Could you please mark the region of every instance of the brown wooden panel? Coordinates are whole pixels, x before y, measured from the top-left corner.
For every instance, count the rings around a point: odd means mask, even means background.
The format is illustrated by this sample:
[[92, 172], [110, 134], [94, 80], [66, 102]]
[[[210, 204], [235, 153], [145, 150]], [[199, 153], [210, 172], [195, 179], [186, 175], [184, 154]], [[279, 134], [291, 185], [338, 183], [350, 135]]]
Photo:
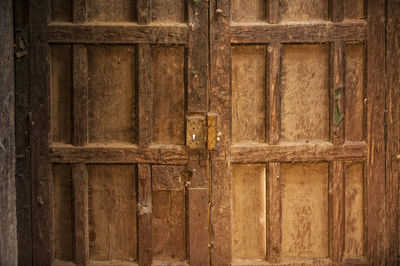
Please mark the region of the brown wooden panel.
[[120, 22], [125, 21], [127, 22], [134, 21], [136, 12], [135, 10], [136, 4], [135, 6], [135, 1], [131, 0], [87, 0], [87, 20], [90, 21]]
[[232, 3], [232, 20], [235, 22], [245, 22], [264, 21], [266, 18], [266, 1], [262, 0], [233, 0]]
[[152, 142], [159, 144], [171, 144], [184, 145], [185, 141], [184, 122], [185, 98], [184, 69], [184, 47], [178, 46], [167, 46], [163, 47], [152, 47], [152, 85], [153, 105]]
[[180, 190], [184, 188], [185, 182], [183, 175], [185, 167], [183, 166], [172, 166], [156, 165], [152, 167], [152, 191], [175, 190]]
[[55, 45], [51, 47], [51, 115], [52, 141], [69, 144], [71, 143], [72, 127], [72, 82], [71, 63], [72, 65], [71, 49], [71, 45]]
[[283, 47], [282, 64], [282, 93], [281, 133], [282, 141], [299, 141], [322, 140], [329, 140], [329, 91], [328, 86], [329, 68], [328, 47], [325, 45], [288, 45]]
[[130, 165], [88, 165], [89, 183], [89, 256], [91, 260], [115, 260], [132, 261], [136, 260], [137, 256], [136, 207], [136, 170], [134, 166]]
[[71, 22], [72, 20], [72, 1], [70, 0], [51, 0], [51, 12], [50, 10], [51, 21], [56, 21]]
[[281, 17], [283, 21], [307, 21], [324, 20], [328, 20], [328, 0], [298, 0], [294, 1], [288, 0], [280, 0], [281, 10]]
[[152, 20], [155, 22], [184, 22], [185, 20], [185, 0], [152, 0]]
[[185, 192], [182, 188], [181, 190], [175, 190], [153, 191], [152, 196], [153, 213], [152, 220], [152, 238], [153, 260], [164, 261], [184, 261], [186, 258], [186, 233], [185, 210]]
[[69, 261], [73, 261], [74, 257], [74, 220], [73, 195], [72, 170], [70, 165], [53, 165], [53, 226], [54, 248], [54, 257], [56, 260]]
[[359, 257], [364, 255], [364, 199], [364, 168], [363, 163], [359, 162], [352, 163], [352, 162], [346, 163], [345, 180], [345, 242], [344, 257]]
[[265, 142], [266, 138], [266, 75], [266, 46], [234, 46], [232, 49], [232, 138], [234, 143], [247, 142]]
[[344, 0], [344, 15], [345, 19], [360, 19], [365, 18], [364, 13], [364, 0]]
[[264, 260], [266, 257], [266, 165], [238, 164], [233, 166], [233, 183], [232, 181], [233, 205], [232, 237], [233, 259], [259, 259]]
[[89, 112], [89, 143], [133, 143], [135, 140], [135, 71], [134, 47], [130, 46], [88, 46], [87, 51], [88, 56], [89, 82], [88, 102]]
[[360, 42], [355, 44], [347, 44], [345, 52], [345, 108], [345, 122], [346, 140], [354, 141], [357, 140], [364, 140], [364, 97], [365, 99], [364, 90], [364, 75], [365, 71], [364, 56], [364, 45]]
[[318, 163], [316, 164], [282, 164], [282, 256], [289, 257], [328, 257], [328, 163]]

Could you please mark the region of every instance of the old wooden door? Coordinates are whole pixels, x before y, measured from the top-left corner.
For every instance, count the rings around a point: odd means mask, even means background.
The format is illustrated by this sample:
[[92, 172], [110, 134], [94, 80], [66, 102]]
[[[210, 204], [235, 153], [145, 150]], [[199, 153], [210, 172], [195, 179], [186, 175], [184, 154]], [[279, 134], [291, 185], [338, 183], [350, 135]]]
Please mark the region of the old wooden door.
[[35, 265], [65, 265], [69, 264], [120, 265], [186, 265], [206, 265], [209, 261], [208, 232], [208, 186], [206, 173], [207, 159], [205, 149], [186, 149], [185, 144], [201, 147], [205, 145], [204, 133], [186, 141], [185, 120], [205, 122], [207, 109], [208, 26], [208, 6], [205, 1], [161, 0], [74, 0], [30, 1], [30, 22], [32, 114], [33, 261]]
[[295, 0], [216, 0], [211, 2], [210, 22], [211, 62], [210, 110], [219, 115], [220, 142], [217, 151], [212, 153], [211, 261], [213, 265], [225, 265], [314, 264], [384, 264], [384, 196], [385, 191], [384, 110], [384, 1], [342, 0]]

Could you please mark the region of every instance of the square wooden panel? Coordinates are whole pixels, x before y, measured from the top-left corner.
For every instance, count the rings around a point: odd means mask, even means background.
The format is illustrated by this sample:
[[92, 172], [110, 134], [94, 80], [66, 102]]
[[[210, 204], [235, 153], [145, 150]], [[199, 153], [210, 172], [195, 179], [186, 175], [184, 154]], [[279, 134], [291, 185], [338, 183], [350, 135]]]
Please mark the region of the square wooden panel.
[[316, 163], [314, 164], [282, 164], [282, 257], [300, 257], [323, 258], [328, 257], [329, 246], [328, 241], [328, 163]]
[[177, 23], [181, 23], [185, 22], [185, 11], [186, 9], [185, 4], [185, 0], [152, 0], [152, 10], [151, 14], [152, 16], [152, 20], [155, 22], [166, 22], [170, 23], [174, 22]]
[[136, 186], [136, 166], [132, 165], [88, 165], [88, 188], [89, 220], [89, 256], [90, 260], [101, 261], [109, 261], [113, 260], [126, 261], [135, 261], [137, 258], [137, 238], [136, 215], [136, 195], [137, 191]]
[[296, 1], [288, 0], [280, 0], [280, 5], [281, 17], [283, 21], [294, 21], [298, 22], [303, 21], [315, 21], [328, 20], [328, 8], [329, 0], [294, 0]]
[[136, 139], [136, 97], [135, 82], [136, 78], [135, 53], [135, 46], [87, 46], [88, 64], [88, 76], [89, 80], [88, 85], [88, 102], [89, 142], [106, 144], [113, 143], [135, 143]]
[[232, 21], [235, 22], [248, 22], [265, 21], [266, 17], [266, 1], [262, 0], [232, 0]]
[[136, 0], [87, 0], [87, 20], [90, 22], [134, 22], [136, 15]]
[[365, 18], [364, 12], [364, 0], [344, 0], [344, 15], [345, 19], [361, 19]]
[[283, 47], [282, 64], [281, 106], [281, 141], [325, 141], [329, 140], [329, 126], [330, 122], [329, 113], [329, 52], [328, 45], [323, 44], [311, 45], [287, 45]]

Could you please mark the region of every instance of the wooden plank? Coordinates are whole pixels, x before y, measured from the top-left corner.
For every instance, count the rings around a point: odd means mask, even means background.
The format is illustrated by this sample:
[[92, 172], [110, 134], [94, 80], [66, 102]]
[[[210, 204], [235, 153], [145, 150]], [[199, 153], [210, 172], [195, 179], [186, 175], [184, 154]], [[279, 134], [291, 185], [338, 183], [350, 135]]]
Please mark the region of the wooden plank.
[[231, 6], [232, 4], [232, 21], [237, 23], [248, 22], [260, 22], [265, 21], [266, 17], [266, 0], [233, 0]]
[[[332, 266], [337, 265], [330, 260], [326, 258], [284, 258], [282, 262], [278, 263], [272, 263], [263, 261], [241, 260], [233, 262], [231, 265], [236, 266], [291, 266], [296, 266], [300, 265], [305, 266], [317, 265]], [[357, 258], [353, 259], [348, 259], [344, 261], [343, 265], [350, 265], [354, 266], [359, 265], [359, 266], [364, 265], [369, 265], [367, 261], [363, 258]]]
[[85, 165], [81, 163], [73, 166], [72, 171], [74, 192], [75, 226], [75, 233], [74, 235], [75, 239], [74, 243], [75, 253], [75, 265], [87, 265], [89, 257], [89, 241], [88, 218], [88, 173]]
[[152, 19], [154, 22], [167, 23], [181, 23], [185, 22], [186, 16], [186, 2], [181, 0], [152, 0]]
[[30, 124], [29, 117], [30, 107], [29, 103], [30, 99], [29, 74], [28, 37], [29, 26], [28, 23], [28, 16], [29, 10], [25, 0], [14, 1], [14, 27], [15, 33], [14, 42], [16, 45], [15, 70], [15, 104], [15, 117], [16, 121], [15, 125], [16, 143], [16, 178], [15, 180], [17, 208], [18, 262], [21, 265], [32, 265], [32, 228], [31, 213], [32, 209], [31, 186], [30, 155]]
[[127, 0], [87, 0], [87, 21], [92, 22], [131, 22], [135, 21], [136, 12], [136, 8], [135, 1]]
[[211, 264], [220, 265], [229, 265], [232, 260], [231, 219], [231, 205], [230, 201], [231, 191], [232, 166], [226, 159], [229, 155], [229, 150], [231, 143], [231, 120], [232, 116], [231, 105], [231, 92], [230, 63], [231, 53], [229, 35], [230, 11], [230, 0], [221, 0], [217, 1], [210, 1], [210, 43], [210, 78], [211, 82], [210, 93], [210, 111], [218, 115], [218, 129], [221, 134], [217, 151], [211, 153], [211, 200], [212, 204], [211, 209], [211, 234], [210, 239], [211, 243]]
[[400, 49], [397, 42], [400, 38], [400, 2], [391, 0], [387, 2], [387, 13], [386, 44], [386, 79], [387, 85], [386, 108], [388, 112], [386, 120], [387, 127], [386, 158], [386, 189], [385, 193], [386, 197], [386, 234], [387, 242], [386, 265], [394, 265], [399, 263], [399, 242], [400, 238], [399, 231], [399, 199], [400, 149], [399, 141], [400, 137], [400, 81], [398, 78], [400, 74]]
[[281, 174], [282, 176], [281, 168], [281, 164], [276, 162], [268, 163], [267, 186], [267, 226], [267, 245], [266, 243], [267, 251], [267, 261], [273, 263], [277, 263], [281, 262], [281, 250], [282, 244], [281, 235], [282, 231], [281, 224], [282, 219], [281, 198]]
[[151, 170], [149, 164], [138, 164], [138, 201], [137, 205], [138, 227], [138, 261], [140, 265], [145, 265], [147, 266], [152, 264], [152, 206], [151, 183]]
[[31, 150], [32, 154], [31, 161], [32, 187], [32, 227], [33, 265], [50, 265], [53, 257], [51, 232], [52, 228], [52, 215], [51, 206], [52, 198], [51, 194], [52, 188], [51, 168], [48, 162], [48, 149], [50, 137], [50, 107], [49, 105], [50, 101], [49, 66], [48, 61], [50, 57], [47, 41], [47, 32], [48, 10], [50, 10], [49, 2], [36, 0], [29, 3], [29, 13], [30, 75], [30, 81], [31, 91], [36, 91], [31, 96], [32, 119], [31, 122]]
[[0, 237], [1, 241], [0, 248], [0, 265], [17, 265], [18, 259], [17, 223], [15, 175], [16, 171], [15, 166], [15, 157], [16, 153], [15, 146], [15, 103], [14, 80], [14, 68], [13, 45], [14, 41], [13, 22], [13, 1], [8, 0], [0, 2], [0, 34], [2, 40], [0, 44], [0, 51], [3, 57], [0, 64], [0, 94], [2, 98], [0, 105], [0, 111], [1, 115], [0, 124], [0, 178], [1, 182], [0, 189], [0, 219]]
[[152, 24], [151, 26], [141, 25], [113, 25], [98, 23], [93, 25], [75, 24], [52, 23], [47, 27], [48, 35], [48, 41], [52, 43], [125, 43], [148, 43], [181, 44], [186, 44], [188, 41], [188, 30], [186, 24], [174, 24], [173, 26]]
[[381, 241], [385, 236], [385, 150], [385, 58], [385, 0], [376, 0], [368, 3], [368, 37], [367, 60], [367, 132], [368, 152], [367, 177], [367, 186], [368, 204], [366, 218], [368, 226], [367, 241], [367, 256], [371, 264], [380, 265], [385, 263], [385, 241]]
[[190, 26], [188, 48], [188, 73], [187, 77], [188, 81], [188, 93], [187, 91], [188, 112], [207, 112], [208, 71], [208, 1], [188, 1], [188, 23]]
[[280, 9], [279, 0], [269, 0], [268, 3], [268, 22], [271, 24], [275, 24], [279, 23], [280, 19]]
[[268, 47], [268, 86], [269, 92], [268, 101], [269, 113], [269, 123], [266, 124], [269, 128], [269, 144], [276, 144], [279, 142], [281, 131], [280, 133], [281, 111], [280, 109], [281, 105], [280, 91], [281, 79], [281, 61], [282, 45], [279, 43], [271, 43]]
[[329, 9], [328, 2], [330, 1], [322, 0], [299, 0], [295, 1], [287, 0], [280, 0], [280, 5], [282, 21], [294, 22], [315, 21], [321, 21], [328, 20], [328, 13]]
[[151, 0], [137, 0], [137, 20], [139, 24], [149, 24], [151, 21]]
[[73, 0], [73, 22], [76, 23], [82, 23], [86, 22], [87, 18], [87, 0]]
[[188, 158], [188, 152], [182, 147], [162, 147], [158, 148], [142, 149], [135, 146], [131, 147], [96, 146], [77, 147], [69, 146], [59, 146], [50, 148], [50, 161], [53, 163], [129, 163], [147, 163], [170, 164], [183, 164], [187, 162]]
[[[335, 42], [330, 45], [330, 86], [331, 91], [330, 96], [331, 102], [330, 106], [331, 106], [330, 114], [331, 112], [330, 138], [333, 144], [338, 145], [343, 144], [344, 140], [344, 131], [345, 119], [343, 116], [346, 112], [345, 108], [344, 89], [344, 42]], [[348, 115], [350, 116], [353, 114], [349, 113]]]
[[334, 22], [342, 22], [344, 18], [344, 2], [348, 2], [348, 0], [332, 0], [329, 2], [330, 6], [329, 8], [330, 14], [330, 19]]
[[74, 122], [73, 129], [73, 145], [85, 146], [88, 142], [88, 64], [87, 51], [85, 45], [74, 45], [73, 48], [73, 103], [73, 116]]
[[188, 259], [190, 265], [209, 265], [210, 261], [209, 252], [208, 242], [209, 236], [209, 228], [208, 224], [209, 220], [208, 205], [209, 199], [208, 192], [208, 188], [188, 188], [187, 200], [188, 204], [187, 208], [188, 222], [188, 251], [189, 261]]
[[343, 23], [318, 22], [308, 23], [276, 24], [255, 24], [235, 25], [230, 27], [230, 41], [233, 43], [268, 43], [273, 41], [278, 42], [299, 43], [311, 42], [346, 41], [358, 41], [365, 40], [367, 27], [364, 21], [351, 21]]
[[326, 161], [346, 159], [351, 160], [359, 160], [365, 158], [367, 155], [367, 145], [363, 142], [359, 142], [347, 143], [343, 145], [335, 146], [328, 142], [316, 143], [309, 142], [307, 143], [283, 143], [279, 145], [252, 145], [232, 146], [231, 157], [232, 162], [245, 163], [252, 163], [272, 161], [281, 161], [285, 162], [296, 161], [300, 162], [303, 161]]
[[344, 207], [345, 201], [344, 197], [345, 197], [344, 189], [345, 173], [344, 162], [340, 161], [333, 161], [330, 165], [329, 187], [329, 191], [330, 225], [329, 224], [330, 232], [330, 257], [333, 262], [340, 263], [343, 259], [345, 240], [345, 216]]
[[137, 62], [138, 70], [137, 76], [138, 82], [138, 129], [137, 133], [138, 135], [138, 142], [139, 146], [144, 148], [149, 147], [151, 143], [153, 107], [152, 106], [153, 100], [152, 102], [151, 71], [151, 46], [148, 44], [138, 44], [138, 58]]

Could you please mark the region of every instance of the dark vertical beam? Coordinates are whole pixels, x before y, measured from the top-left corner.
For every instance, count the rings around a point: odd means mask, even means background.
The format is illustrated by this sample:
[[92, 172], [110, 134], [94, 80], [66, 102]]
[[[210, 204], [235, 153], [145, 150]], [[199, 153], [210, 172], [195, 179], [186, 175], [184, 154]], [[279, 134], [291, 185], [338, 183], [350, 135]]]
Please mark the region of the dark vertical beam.
[[15, 121], [14, 74], [14, 68], [13, 45], [14, 41], [13, 32], [13, 1], [9, 0], [0, 1], [0, 52], [2, 56], [0, 63], [0, 93], [1, 97], [0, 106], [0, 214], [0, 265], [17, 265], [18, 254], [17, 249], [17, 227], [16, 204], [15, 171]]
[[73, 22], [76, 23], [82, 23], [86, 22], [87, 18], [87, 0], [73, 0]]
[[368, 35], [367, 40], [368, 44], [367, 53], [367, 132], [368, 154], [367, 177], [367, 187], [368, 203], [366, 217], [368, 226], [367, 241], [367, 256], [371, 264], [378, 265], [383, 265], [385, 261], [385, 191], [385, 106], [385, 0], [368, 1]]
[[29, 7], [29, 35], [30, 75], [30, 85], [32, 93], [31, 98], [32, 117], [31, 124], [31, 167], [32, 189], [32, 217], [33, 265], [51, 265], [52, 260], [53, 248], [51, 235], [52, 231], [52, 185], [51, 168], [48, 157], [48, 149], [50, 141], [50, 89], [49, 66], [50, 58], [49, 47], [47, 41], [47, 34], [48, 14], [50, 9], [49, 2], [51, 1], [31, 0]]
[[346, 0], [330, 0], [330, 6], [329, 11], [330, 9], [330, 15], [332, 22], [342, 22], [344, 18], [344, 1]]
[[137, 20], [139, 24], [149, 24], [151, 21], [151, 0], [137, 0]]
[[138, 260], [140, 265], [148, 266], [152, 264], [152, 211], [151, 172], [151, 168], [149, 164], [138, 164], [138, 204], [137, 202], [138, 210], [137, 209], [138, 217]]
[[280, 7], [279, 0], [269, 0], [268, 3], [268, 10], [267, 14], [268, 22], [271, 24], [275, 24], [279, 23], [280, 19]]
[[267, 127], [267, 133], [269, 129], [269, 142], [272, 146], [278, 144], [280, 137], [280, 120], [281, 116], [280, 111], [280, 96], [281, 64], [281, 59], [282, 45], [279, 43], [271, 43], [268, 47], [268, 86], [267, 94], [268, 94], [269, 119], [269, 123], [266, 123]]
[[386, 265], [397, 265], [399, 262], [399, 183], [400, 174], [399, 161], [396, 155], [400, 153], [399, 143], [400, 139], [400, 79], [399, 81], [400, 71], [400, 1], [396, 0], [389, 0], [387, 3], [387, 16], [386, 39], [386, 82], [387, 86], [386, 107], [387, 112], [386, 123], [387, 128], [386, 157], [386, 204], [387, 208], [386, 225], [386, 236], [387, 242]]

